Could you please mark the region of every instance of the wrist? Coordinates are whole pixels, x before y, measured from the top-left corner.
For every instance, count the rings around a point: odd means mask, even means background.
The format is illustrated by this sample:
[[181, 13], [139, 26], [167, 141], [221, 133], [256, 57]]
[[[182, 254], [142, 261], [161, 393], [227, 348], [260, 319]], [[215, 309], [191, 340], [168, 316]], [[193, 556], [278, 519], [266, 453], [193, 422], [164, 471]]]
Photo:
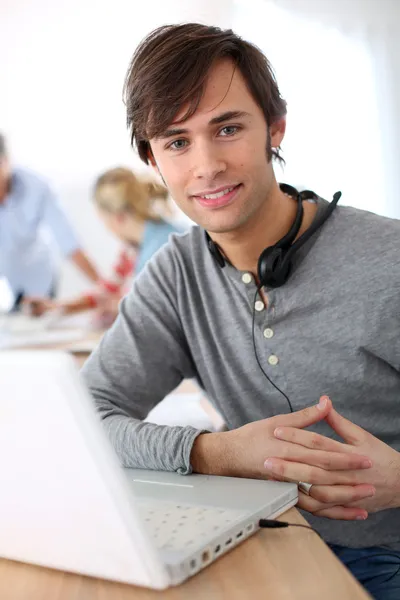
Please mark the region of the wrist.
[[400, 508], [400, 452], [396, 452], [397, 455], [395, 459], [391, 461], [390, 466], [388, 470], [389, 476], [386, 486], [386, 490], [390, 495], [390, 502], [385, 506], [381, 509], [389, 508], [390, 509]]
[[203, 474], [225, 476], [230, 474], [228, 466], [229, 460], [228, 443], [227, 434], [230, 432], [220, 432], [216, 433], [208, 433], [200, 434], [195, 440], [193, 444], [190, 457], [190, 461], [193, 472]]

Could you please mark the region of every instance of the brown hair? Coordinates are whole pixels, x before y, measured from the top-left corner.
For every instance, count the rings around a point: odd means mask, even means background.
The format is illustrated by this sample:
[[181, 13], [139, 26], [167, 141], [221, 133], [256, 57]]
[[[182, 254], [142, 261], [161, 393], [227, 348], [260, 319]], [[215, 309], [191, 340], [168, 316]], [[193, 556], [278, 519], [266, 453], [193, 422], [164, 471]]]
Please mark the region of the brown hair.
[[130, 212], [134, 213], [145, 221], [149, 220], [156, 221], [161, 219], [153, 209], [153, 200], [162, 200], [166, 201], [168, 197], [168, 191], [164, 186], [155, 182], [141, 179], [134, 174], [129, 168], [119, 167], [107, 171], [100, 175], [96, 181], [94, 187], [94, 199], [98, 207], [105, 211], [113, 213]]
[[[281, 96], [271, 65], [265, 56], [258, 47], [242, 39], [231, 30], [223, 30], [217, 27], [191, 23], [177, 25], [168, 25], [157, 28], [142, 41], [134, 53], [126, 76], [123, 95], [127, 110], [127, 124], [130, 130], [132, 146], [136, 145], [140, 158], [147, 164], [151, 152], [149, 139], [161, 135], [174, 120], [177, 114], [184, 106], [189, 106], [180, 123], [194, 115], [203, 94], [208, 73], [214, 62], [223, 58], [230, 58], [242, 74], [253, 97], [262, 110], [268, 127], [286, 114], [286, 102]], [[271, 149], [269, 135], [267, 152], [269, 161], [273, 156], [283, 162], [278, 149]]]

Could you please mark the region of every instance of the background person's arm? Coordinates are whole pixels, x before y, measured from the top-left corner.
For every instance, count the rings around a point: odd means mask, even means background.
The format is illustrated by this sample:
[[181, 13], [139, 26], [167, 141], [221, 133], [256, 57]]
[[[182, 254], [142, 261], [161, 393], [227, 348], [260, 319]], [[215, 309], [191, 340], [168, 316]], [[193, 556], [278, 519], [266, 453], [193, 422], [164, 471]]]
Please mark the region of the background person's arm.
[[28, 297], [23, 300], [24, 309], [27, 314], [34, 317], [40, 317], [48, 312], [57, 310], [63, 315], [70, 315], [79, 313], [95, 307], [92, 299], [90, 296], [86, 295], [70, 301], [60, 301], [43, 298]]
[[79, 270], [83, 272], [91, 281], [96, 282], [99, 280], [99, 275], [96, 269], [91, 262], [82, 249], [78, 249], [73, 252], [69, 257], [72, 262], [77, 266]]

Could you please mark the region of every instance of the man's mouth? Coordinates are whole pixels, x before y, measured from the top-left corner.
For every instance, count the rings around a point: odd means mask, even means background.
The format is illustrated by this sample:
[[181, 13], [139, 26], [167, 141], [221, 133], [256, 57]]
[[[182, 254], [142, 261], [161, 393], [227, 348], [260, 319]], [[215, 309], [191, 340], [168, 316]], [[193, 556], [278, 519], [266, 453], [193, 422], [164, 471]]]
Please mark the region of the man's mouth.
[[193, 196], [198, 203], [204, 207], [211, 208], [218, 208], [226, 205], [230, 203], [236, 195], [238, 191], [242, 184], [237, 184], [239, 185], [229, 186], [213, 191], [208, 191], [201, 194], [197, 194]]

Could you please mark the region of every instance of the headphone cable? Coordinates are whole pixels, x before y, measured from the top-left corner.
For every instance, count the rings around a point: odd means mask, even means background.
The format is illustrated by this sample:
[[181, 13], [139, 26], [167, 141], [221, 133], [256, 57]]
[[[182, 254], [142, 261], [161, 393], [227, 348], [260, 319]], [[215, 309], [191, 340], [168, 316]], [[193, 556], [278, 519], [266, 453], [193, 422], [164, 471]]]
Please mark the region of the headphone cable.
[[[322, 539], [323, 539], [321, 535], [317, 530], [312, 527], [308, 525], [295, 523], [291, 523], [284, 521], [280, 521], [268, 519], [260, 519], [258, 524], [260, 528], [271, 528], [273, 529], [277, 528], [298, 527], [302, 528], [307, 529], [316, 534]], [[393, 552], [385, 551], [375, 552], [371, 554], [363, 556], [358, 557], [350, 560], [343, 564], [348, 568], [352, 564], [358, 562], [362, 560], [367, 560], [371, 558], [380, 557], [384, 556], [394, 558], [398, 564], [400, 564], [399, 555]], [[386, 583], [395, 577], [396, 577], [400, 570], [400, 565], [397, 570], [388, 578], [383, 582]]]

